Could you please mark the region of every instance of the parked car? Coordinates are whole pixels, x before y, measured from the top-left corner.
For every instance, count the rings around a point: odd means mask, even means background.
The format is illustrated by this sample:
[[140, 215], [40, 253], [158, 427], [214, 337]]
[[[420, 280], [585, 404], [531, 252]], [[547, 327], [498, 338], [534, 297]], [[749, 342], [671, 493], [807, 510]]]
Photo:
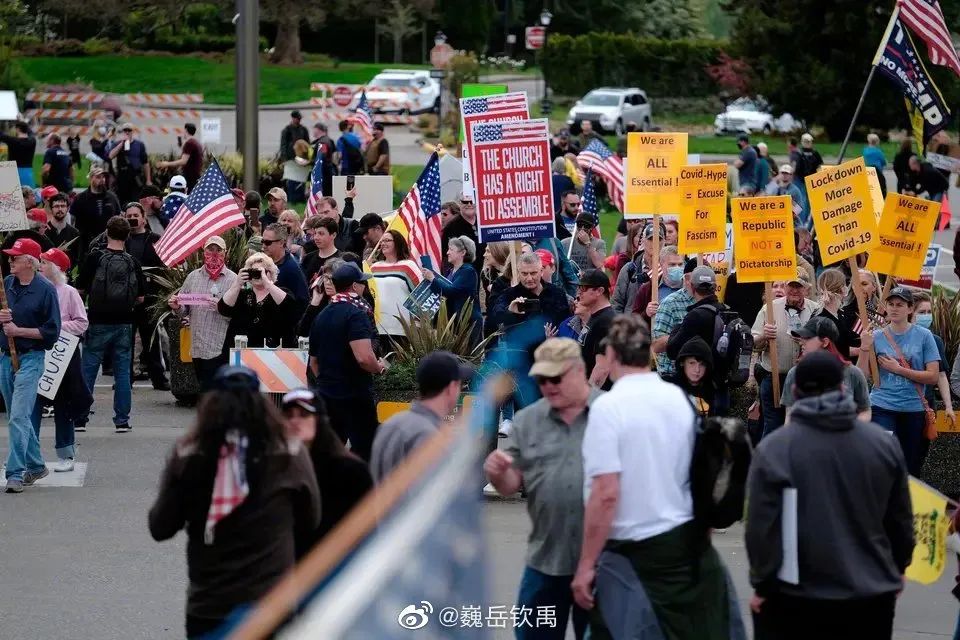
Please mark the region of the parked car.
[[741, 97], [729, 104], [724, 112], [717, 115], [714, 123], [716, 135], [721, 135], [733, 133], [742, 133], [761, 132], [767, 135], [777, 132], [786, 133], [802, 128], [802, 122], [798, 121], [790, 113], [785, 113], [778, 117], [774, 116], [769, 105], [763, 98], [759, 96], [755, 98]]
[[[374, 113], [417, 114], [439, 110], [441, 90], [439, 82], [431, 77], [428, 70], [385, 69], [368, 82], [366, 96]], [[359, 92], [354, 98], [359, 99]]]
[[652, 125], [652, 108], [645, 92], [638, 88], [601, 87], [590, 91], [570, 109], [566, 122], [572, 133], [579, 133], [580, 121], [587, 120], [591, 121], [595, 130], [599, 132], [612, 132], [619, 136], [623, 134], [628, 122], [635, 122], [641, 131], [649, 131]]

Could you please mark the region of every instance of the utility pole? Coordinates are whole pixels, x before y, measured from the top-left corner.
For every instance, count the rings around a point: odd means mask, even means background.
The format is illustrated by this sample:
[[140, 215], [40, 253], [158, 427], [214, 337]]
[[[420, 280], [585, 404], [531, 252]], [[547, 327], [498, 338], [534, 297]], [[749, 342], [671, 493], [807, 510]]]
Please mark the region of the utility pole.
[[243, 0], [236, 0], [236, 12], [233, 22], [235, 29], [236, 42], [235, 51], [235, 126], [235, 149], [238, 153], [242, 152], [244, 124], [244, 114], [242, 102], [244, 93], [244, 77], [242, 65], [244, 45], [242, 27], [242, 17], [241, 13]]
[[242, 53], [241, 68], [243, 95], [238, 97], [238, 104], [242, 105], [242, 111], [245, 115], [242, 142], [244, 189], [248, 191], [259, 189], [258, 150], [259, 98], [259, 5], [258, 0], [239, 0], [241, 7], [241, 38], [237, 41], [242, 44]]

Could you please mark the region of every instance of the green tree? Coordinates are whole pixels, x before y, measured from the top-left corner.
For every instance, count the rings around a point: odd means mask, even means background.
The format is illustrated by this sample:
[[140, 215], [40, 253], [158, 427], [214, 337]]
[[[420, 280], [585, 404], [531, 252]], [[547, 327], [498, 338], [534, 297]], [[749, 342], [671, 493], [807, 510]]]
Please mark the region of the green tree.
[[627, 4], [627, 19], [631, 32], [639, 36], [673, 40], [705, 36], [700, 17], [695, 10], [693, 0], [649, 0], [645, 2]]
[[[449, 43], [456, 49], [483, 53], [486, 48], [488, 36], [493, 28], [492, 23], [496, 11], [492, 0], [438, 0], [436, 4], [436, 19], [440, 28], [448, 37]], [[502, 37], [494, 36], [494, 42], [502, 42]]]

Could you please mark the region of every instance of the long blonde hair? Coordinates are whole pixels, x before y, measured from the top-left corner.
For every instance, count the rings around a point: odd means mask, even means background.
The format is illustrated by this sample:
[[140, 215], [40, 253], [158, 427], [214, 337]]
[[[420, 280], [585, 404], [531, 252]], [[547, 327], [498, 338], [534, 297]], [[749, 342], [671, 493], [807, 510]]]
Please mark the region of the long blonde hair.
[[487, 278], [492, 281], [499, 275], [500, 275], [511, 281], [512, 277], [512, 266], [509, 259], [510, 249], [511, 242], [492, 242], [487, 245], [487, 249], [489, 249], [491, 256], [499, 271], [499, 274], [492, 273], [490, 269], [487, 269]]
[[842, 304], [847, 290], [845, 274], [840, 270], [835, 268], [824, 269], [817, 281], [818, 290], [825, 304]]

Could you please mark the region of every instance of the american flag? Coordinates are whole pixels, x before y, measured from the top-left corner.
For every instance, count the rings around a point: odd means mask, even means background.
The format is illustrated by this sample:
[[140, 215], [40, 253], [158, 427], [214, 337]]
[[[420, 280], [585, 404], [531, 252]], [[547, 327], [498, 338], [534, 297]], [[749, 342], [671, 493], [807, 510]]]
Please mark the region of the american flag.
[[461, 110], [464, 117], [482, 114], [491, 116], [501, 113], [522, 111], [524, 117], [528, 117], [527, 93], [521, 92], [510, 93], [497, 95], [465, 98], [461, 99]]
[[161, 211], [166, 220], [172, 220], [185, 200], [187, 196], [179, 192], [172, 192], [163, 198]]
[[359, 100], [354, 114], [348, 117], [348, 122], [352, 122], [359, 130], [361, 137], [368, 140], [372, 138], [373, 118], [373, 113], [366, 96], [365, 91], [363, 91]]
[[246, 456], [248, 445], [248, 438], [235, 429], [227, 430], [225, 439], [220, 448], [211, 502], [208, 512], [204, 530], [205, 543], [209, 545], [214, 543], [214, 529], [216, 524], [241, 505], [249, 494], [249, 486], [246, 473]]
[[933, 64], [948, 67], [960, 77], [960, 61], [940, 6], [937, 0], [899, 0], [898, 4], [902, 21], [927, 43], [929, 57]]
[[545, 120], [520, 120], [522, 121], [491, 123], [476, 124], [473, 129], [473, 138], [472, 142], [476, 145], [482, 145], [486, 143], [505, 142], [511, 142], [534, 143], [548, 139], [549, 131]]
[[622, 159], [616, 155], [601, 141], [594, 138], [577, 156], [577, 160], [580, 167], [585, 170], [592, 167], [594, 173], [602, 178], [607, 186], [607, 190], [611, 200], [621, 213], [624, 209], [624, 168]]
[[171, 267], [177, 265], [202, 246], [207, 239], [246, 222], [243, 213], [228, 185], [218, 164], [214, 159], [193, 190], [183, 203], [156, 245], [157, 254], [166, 266]]
[[408, 233], [408, 241], [414, 261], [419, 261], [419, 256], [428, 255], [435, 266], [443, 263], [441, 253], [441, 218], [439, 214], [441, 209], [439, 159], [438, 153], [434, 152], [419, 177], [401, 203], [397, 214], [407, 227]]
[[599, 227], [600, 223], [597, 198], [593, 181], [592, 165], [586, 172], [584, 179], [584, 188], [581, 197], [580, 209], [581, 213], [589, 214], [593, 217], [594, 225], [592, 233], [593, 237], [601, 238]]
[[322, 191], [323, 175], [323, 154], [318, 152], [311, 175], [310, 193], [306, 205], [305, 213], [306, 217], [311, 217], [318, 214], [318, 202], [323, 195]]

